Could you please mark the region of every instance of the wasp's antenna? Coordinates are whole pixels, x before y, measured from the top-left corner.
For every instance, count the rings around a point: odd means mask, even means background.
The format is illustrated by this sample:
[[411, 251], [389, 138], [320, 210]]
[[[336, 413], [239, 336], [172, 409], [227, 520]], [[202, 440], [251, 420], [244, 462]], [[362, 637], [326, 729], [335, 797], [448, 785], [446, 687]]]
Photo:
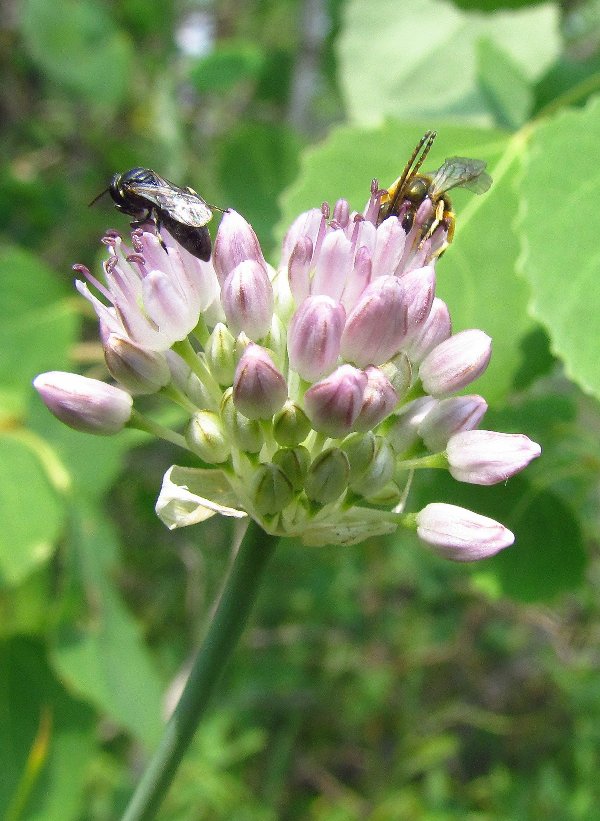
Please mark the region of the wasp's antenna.
[[416, 174], [429, 152], [437, 135], [437, 131], [427, 131], [419, 141], [400, 176], [390, 189], [391, 201], [388, 209], [388, 213], [397, 209], [399, 204], [398, 200], [402, 196], [404, 186], [408, 178]]
[[94, 205], [99, 199], [105, 195], [105, 194], [110, 193], [110, 188], [106, 188], [91, 201], [88, 205], [88, 207], [90, 207]]

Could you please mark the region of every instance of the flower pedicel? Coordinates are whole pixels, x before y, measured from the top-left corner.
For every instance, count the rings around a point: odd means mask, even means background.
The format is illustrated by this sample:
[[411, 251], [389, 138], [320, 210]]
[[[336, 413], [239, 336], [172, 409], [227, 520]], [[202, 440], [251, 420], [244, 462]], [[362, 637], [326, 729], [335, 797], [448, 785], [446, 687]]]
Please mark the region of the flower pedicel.
[[[453, 505], [432, 503], [416, 514], [404, 510], [411, 481], [417, 468], [446, 468], [457, 481], [486, 485], [505, 481], [540, 454], [540, 447], [525, 436], [475, 430], [488, 407], [480, 395], [452, 396], [483, 373], [491, 356], [491, 339], [475, 328], [452, 335], [448, 308], [435, 294], [435, 263], [453, 238], [454, 218], [446, 191], [459, 184], [483, 192], [490, 182], [481, 162], [450, 157], [433, 177], [417, 173], [434, 137], [428, 132], [393, 187], [382, 192], [374, 182], [364, 213], [354, 214], [345, 200], [300, 214], [287, 232], [277, 269], [266, 262], [253, 228], [234, 210], [223, 213], [210, 260], [204, 261], [181, 246], [163, 228], [159, 239], [153, 224], [135, 227], [128, 242], [111, 230], [103, 239], [108, 251], [101, 283], [83, 265], [75, 268], [85, 278], [76, 287], [96, 310], [108, 368], [119, 387], [71, 374], [53, 372], [37, 377], [34, 384], [49, 409], [64, 423], [89, 433], [112, 434], [128, 425], [148, 430], [193, 452], [202, 463], [196, 468], [171, 467], [165, 475], [155, 510], [170, 529], [197, 523], [217, 513], [237, 517], [251, 516], [267, 533], [300, 538], [308, 545], [349, 544], [405, 526], [440, 555], [462, 562], [488, 557], [514, 542], [513, 534], [499, 523]], [[154, 393], [180, 405], [189, 416], [182, 434], [159, 426], [135, 409], [135, 396]]]

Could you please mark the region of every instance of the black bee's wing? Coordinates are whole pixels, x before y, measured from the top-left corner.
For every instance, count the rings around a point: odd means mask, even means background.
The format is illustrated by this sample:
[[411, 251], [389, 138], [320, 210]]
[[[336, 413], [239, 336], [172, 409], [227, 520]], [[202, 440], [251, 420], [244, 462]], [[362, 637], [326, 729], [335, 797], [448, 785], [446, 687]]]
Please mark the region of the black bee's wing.
[[154, 204], [158, 208], [178, 223], [192, 227], [203, 227], [212, 219], [212, 211], [200, 196], [191, 189], [185, 189], [178, 187], [153, 172], [152, 179], [147, 182], [136, 181], [130, 185], [132, 192]]
[[478, 194], [483, 193], [488, 190], [492, 182], [492, 177], [485, 171], [486, 161], [460, 157], [451, 157], [446, 159], [444, 163], [433, 176], [429, 194], [434, 197], [456, 187], [464, 187]]

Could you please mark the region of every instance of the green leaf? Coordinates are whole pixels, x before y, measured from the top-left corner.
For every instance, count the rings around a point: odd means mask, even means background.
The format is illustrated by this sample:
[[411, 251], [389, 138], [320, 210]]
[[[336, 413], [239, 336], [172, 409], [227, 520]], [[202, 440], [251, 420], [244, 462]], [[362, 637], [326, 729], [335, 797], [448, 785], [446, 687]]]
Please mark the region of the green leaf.
[[513, 129], [520, 127], [527, 119], [533, 104], [533, 93], [531, 85], [517, 65], [508, 56], [504, 50], [496, 46], [492, 40], [482, 39], [477, 45], [478, 70], [479, 82], [497, 124], [502, 127]]
[[[489, 192], [481, 196], [458, 190], [452, 194], [457, 217], [455, 241], [437, 265], [438, 293], [449, 305], [455, 331], [471, 327], [479, 327], [492, 336], [494, 341], [492, 361], [485, 375], [475, 383], [475, 389], [484, 394], [489, 401], [502, 401], [511, 387], [514, 373], [521, 363], [520, 340], [533, 326], [525, 311], [528, 293], [524, 282], [514, 274], [519, 244], [510, 229], [518, 204], [513, 188], [520, 148], [519, 140], [512, 141], [502, 132], [455, 125], [440, 125], [437, 139], [428, 161], [431, 168], [441, 164], [445, 157], [453, 155], [469, 156], [487, 160], [494, 182]], [[326, 141], [305, 153], [300, 177], [283, 198], [284, 225], [288, 225], [299, 212], [327, 200], [332, 203], [340, 196], [348, 197], [352, 207], [361, 210], [368, 198], [370, 179], [375, 176], [384, 184], [390, 184], [398, 176], [418, 138], [427, 129], [424, 123], [389, 123], [377, 129], [345, 127], [332, 131]]]
[[431, 119], [449, 116], [490, 123], [489, 110], [484, 96], [478, 86], [476, 45], [480, 38], [490, 39], [507, 54], [529, 80], [536, 80], [559, 54], [558, 9], [551, 3], [518, 11], [507, 11], [486, 15], [476, 12], [464, 12], [449, 4], [438, 0], [414, 0], [410, 3], [400, 3], [396, 0], [379, 0], [376, 7], [361, 0], [348, 0], [338, 50], [341, 88], [351, 117], [360, 123], [375, 123], [387, 116], [402, 118], [426, 117]]
[[549, 121], [540, 123], [532, 133], [525, 160], [525, 169], [521, 183], [522, 206], [518, 225], [522, 244], [522, 254], [519, 261], [520, 271], [531, 285], [532, 295], [531, 310], [550, 336], [552, 352], [563, 360], [567, 374], [585, 391], [600, 398], [600, 358], [598, 354], [598, 318], [600, 314], [600, 278], [598, 274], [598, 223], [588, 204], [596, 197], [600, 179], [600, 167], [593, 161], [600, 143], [600, 99], [595, 99], [585, 109], [566, 111]]
[[0, 298], [0, 417], [11, 418], [22, 416], [32, 391], [30, 382], [36, 374], [45, 370], [66, 368], [68, 361], [68, 352], [76, 337], [79, 321], [72, 303], [65, 298], [69, 292], [43, 263], [30, 253], [17, 247], [5, 246], [0, 252], [0, 278], [2, 285]]
[[129, 38], [121, 31], [117, 30], [102, 5], [88, 0], [53, 0], [52, 4], [44, 0], [25, 0], [22, 11], [22, 28], [25, 45], [31, 56], [56, 83], [63, 85], [85, 98], [87, 103], [114, 106], [120, 102], [128, 91], [133, 52]]
[[253, 226], [265, 248], [272, 239], [272, 227], [279, 217], [278, 195], [297, 173], [300, 144], [294, 133], [286, 127], [272, 124], [247, 123], [232, 132], [222, 146], [219, 164], [222, 184], [228, 204], [243, 214]]
[[264, 55], [260, 48], [254, 43], [243, 41], [221, 41], [215, 50], [201, 59], [190, 69], [190, 79], [199, 93], [214, 93], [230, 91], [233, 86], [244, 80], [253, 80], [258, 77], [262, 69], [264, 61]]
[[17, 639], [0, 644], [0, 751], [0, 816], [7, 821], [67, 821], [78, 818], [90, 759], [93, 749], [95, 730], [95, 716], [91, 709], [68, 693], [54, 677], [45, 660], [45, 647], [40, 643], [25, 639]]
[[54, 549], [56, 539], [63, 525], [64, 513], [59, 493], [51, 484], [35, 447], [29, 439], [3, 434], [0, 438], [0, 519], [2, 526], [0, 537], [0, 585], [10, 586], [20, 583], [28, 574], [48, 560]]
[[52, 654], [53, 663], [71, 689], [97, 706], [150, 747], [158, 741], [162, 725], [161, 683], [155, 671], [143, 642], [141, 632], [124, 605], [112, 579], [118, 548], [108, 523], [97, 514], [89, 512], [75, 532], [72, 547], [76, 553], [75, 584], [87, 603], [88, 618], [65, 623], [59, 628]]

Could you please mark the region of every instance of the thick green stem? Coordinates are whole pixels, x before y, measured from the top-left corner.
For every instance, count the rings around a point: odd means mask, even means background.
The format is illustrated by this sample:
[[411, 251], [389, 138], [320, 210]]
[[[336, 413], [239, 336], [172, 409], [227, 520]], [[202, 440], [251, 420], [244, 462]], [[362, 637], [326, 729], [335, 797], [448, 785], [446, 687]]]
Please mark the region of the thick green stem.
[[219, 679], [245, 625], [256, 596], [263, 573], [279, 538], [269, 535], [251, 520], [235, 559], [207, 634], [197, 656], [181, 697], [165, 729], [162, 739], [145, 772], [121, 821], [149, 821], [154, 818], [193, 736], [207, 705], [211, 692]]

